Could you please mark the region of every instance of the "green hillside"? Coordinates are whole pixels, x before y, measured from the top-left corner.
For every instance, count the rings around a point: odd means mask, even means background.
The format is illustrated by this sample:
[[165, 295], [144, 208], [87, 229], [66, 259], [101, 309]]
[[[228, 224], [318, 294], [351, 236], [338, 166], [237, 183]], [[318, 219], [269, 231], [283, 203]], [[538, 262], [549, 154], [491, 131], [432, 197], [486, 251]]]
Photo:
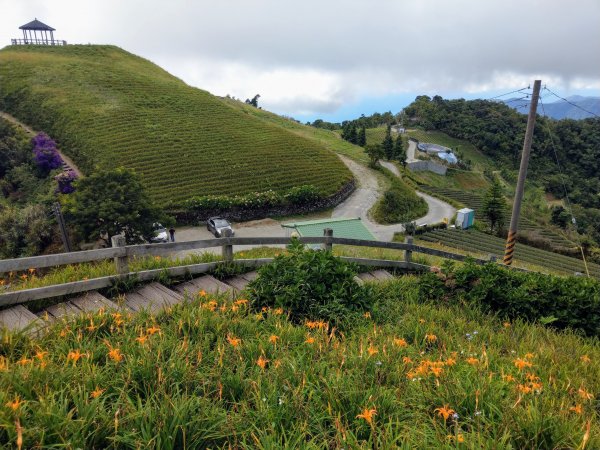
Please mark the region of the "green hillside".
[[67, 46], [58, 48], [38, 47], [6, 47], [0, 51], [0, 109], [10, 113], [35, 128], [46, 132], [59, 142], [63, 151], [87, 174], [96, 167], [105, 168], [123, 166], [135, 169], [141, 175], [152, 197], [160, 203], [179, 202], [193, 196], [213, 194], [232, 195], [272, 189], [282, 191], [298, 185], [312, 184], [326, 195], [335, 193], [352, 175], [330, 149], [317, 140], [286, 129], [279, 124], [265, 120], [241, 108], [232, 108], [228, 102], [199, 89], [193, 88], [148, 61], [112, 46]]

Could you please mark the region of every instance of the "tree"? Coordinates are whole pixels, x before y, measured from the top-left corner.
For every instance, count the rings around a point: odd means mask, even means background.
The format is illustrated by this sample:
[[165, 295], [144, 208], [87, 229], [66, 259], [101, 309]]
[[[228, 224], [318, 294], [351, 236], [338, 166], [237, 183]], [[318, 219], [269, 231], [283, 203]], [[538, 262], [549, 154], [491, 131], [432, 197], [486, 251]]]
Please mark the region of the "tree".
[[551, 213], [551, 222], [556, 225], [564, 229], [565, 229], [570, 222], [571, 221], [571, 217], [564, 207], [560, 206], [553, 206]]
[[153, 223], [162, 222], [164, 226], [171, 222], [160, 209], [155, 206], [147, 195], [139, 178], [133, 171], [123, 168], [119, 168], [108, 171], [98, 171], [89, 176], [75, 182], [75, 192], [63, 199], [68, 224], [73, 225], [85, 240], [92, 240], [103, 239], [109, 246], [111, 236], [123, 233], [128, 244], [142, 243], [148, 240], [153, 234]]
[[366, 143], [366, 131], [365, 126], [362, 126], [359, 133], [358, 132], [357, 141], [357, 145], [362, 146], [360, 147], [365, 147]]
[[349, 129], [348, 136], [347, 140], [353, 144], [357, 144], [358, 140], [358, 137], [355, 124], [353, 122]]
[[386, 134], [384, 139], [382, 143], [382, 145], [386, 159], [390, 160], [393, 159], [394, 153], [394, 144], [393, 139], [391, 136], [391, 127], [392, 126], [388, 125], [386, 130]]
[[406, 158], [407, 156], [403, 141], [401, 135], [398, 135], [395, 142], [394, 149], [393, 154], [394, 152], [394, 159], [398, 160], [399, 162], [403, 164], [403, 166], [406, 166]]
[[381, 144], [370, 144], [365, 146], [365, 152], [370, 159], [370, 167], [376, 167], [378, 160], [384, 157], [385, 153], [383, 148]]
[[259, 96], [261, 95], [257, 94], [250, 100], [251, 99], [246, 99], [245, 103], [249, 104], [255, 107], [258, 107], [258, 99], [261, 97]]
[[484, 198], [483, 213], [490, 223], [490, 230], [494, 233], [494, 228], [498, 232], [502, 227], [504, 223], [507, 206], [502, 190], [502, 186], [496, 177], [492, 183]]

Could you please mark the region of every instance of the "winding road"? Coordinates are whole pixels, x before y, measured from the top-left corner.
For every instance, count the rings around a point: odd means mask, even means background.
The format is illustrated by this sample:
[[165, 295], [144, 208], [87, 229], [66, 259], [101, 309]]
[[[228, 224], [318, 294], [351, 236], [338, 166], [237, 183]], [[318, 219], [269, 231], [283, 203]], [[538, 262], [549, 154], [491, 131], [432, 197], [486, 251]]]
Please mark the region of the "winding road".
[[[391, 241], [395, 232], [404, 232], [403, 224], [383, 225], [373, 222], [368, 216], [368, 212], [381, 196], [381, 189], [377, 179], [372, 170], [365, 167], [346, 157], [340, 155], [341, 159], [352, 172], [358, 182], [359, 186], [349, 198], [334, 209], [331, 217], [360, 217], [365, 225], [378, 240]], [[444, 218], [449, 219], [455, 214], [456, 209], [447, 203], [431, 196], [417, 191], [416, 194], [425, 200], [428, 205], [428, 213], [414, 222], [419, 225], [441, 222]], [[401, 176], [398, 168], [390, 162], [380, 161], [381, 165], [396, 175]]]

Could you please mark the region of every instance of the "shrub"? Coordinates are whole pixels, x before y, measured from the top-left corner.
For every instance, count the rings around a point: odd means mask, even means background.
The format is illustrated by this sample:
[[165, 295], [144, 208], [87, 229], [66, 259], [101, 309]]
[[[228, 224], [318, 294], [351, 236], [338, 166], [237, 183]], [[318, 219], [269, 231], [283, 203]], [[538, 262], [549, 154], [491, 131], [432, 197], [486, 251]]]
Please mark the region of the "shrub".
[[560, 277], [531, 272], [527, 273], [508, 270], [496, 264], [491, 263], [483, 266], [476, 265], [473, 261], [469, 261], [464, 265], [455, 269], [450, 263], [440, 272], [424, 274], [420, 281], [420, 292], [424, 299], [435, 301], [447, 301], [477, 305], [487, 312], [494, 312], [505, 318], [539, 321], [560, 329], [569, 328], [582, 331], [589, 336], [600, 336], [600, 283], [593, 279], [578, 277]]
[[324, 320], [339, 328], [346, 328], [363, 314], [371, 309], [375, 299], [369, 286], [360, 286], [354, 279], [357, 272], [357, 265], [349, 264], [334, 256], [330, 252], [305, 249], [303, 245], [296, 241], [288, 247], [289, 253], [277, 256], [272, 263], [259, 269], [259, 277], [248, 285], [249, 297], [254, 308], [259, 309], [264, 307], [282, 308], [288, 311], [292, 320], [299, 323], [305, 320]]
[[390, 176], [391, 186], [374, 208], [374, 217], [376, 221], [383, 224], [400, 223], [412, 220], [426, 215], [428, 208], [426, 202], [421, 198], [416, 195], [414, 191], [401, 180], [396, 177]]
[[44, 133], [38, 133], [32, 140], [35, 163], [42, 173], [47, 174], [52, 170], [61, 167], [63, 161], [56, 148], [56, 144], [49, 136]]

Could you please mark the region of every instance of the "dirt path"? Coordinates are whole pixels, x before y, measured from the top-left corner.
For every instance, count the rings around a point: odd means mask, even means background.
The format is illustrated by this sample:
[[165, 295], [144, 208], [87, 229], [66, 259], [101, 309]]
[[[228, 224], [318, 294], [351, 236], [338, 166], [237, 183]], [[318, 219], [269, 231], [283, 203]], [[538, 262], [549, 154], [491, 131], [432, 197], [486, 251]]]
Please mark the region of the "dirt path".
[[[2, 111], [0, 111], [0, 117], [23, 129], [25, 132], [33, 137], [38, 133], [25, 124], [21, 122], [16, 118], [9, 114]], [[60, 151], [58, 149], [58, 152], [64, 162], [66, 163], [67, 167], [73, 170], [80, 179], [84, 175], [79, 168], [74, 164], [73, 160]]]

